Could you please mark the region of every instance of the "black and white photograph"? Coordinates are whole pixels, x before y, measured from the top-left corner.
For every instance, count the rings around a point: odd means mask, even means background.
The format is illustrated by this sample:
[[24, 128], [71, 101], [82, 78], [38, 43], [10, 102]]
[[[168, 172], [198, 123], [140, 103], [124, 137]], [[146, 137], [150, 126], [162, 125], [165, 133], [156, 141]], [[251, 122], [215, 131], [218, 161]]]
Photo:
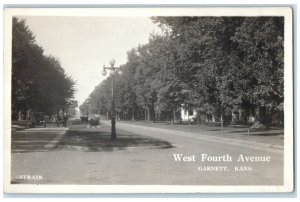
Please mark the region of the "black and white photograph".
[[223, 193], [292, 192], [294, 188], [293, 151], [293, 102], [292, 9], [288, 7], [229, 8], [69, 8], [8, 8], [4, 10], [4, 158], [4, 190], [9, 193]]

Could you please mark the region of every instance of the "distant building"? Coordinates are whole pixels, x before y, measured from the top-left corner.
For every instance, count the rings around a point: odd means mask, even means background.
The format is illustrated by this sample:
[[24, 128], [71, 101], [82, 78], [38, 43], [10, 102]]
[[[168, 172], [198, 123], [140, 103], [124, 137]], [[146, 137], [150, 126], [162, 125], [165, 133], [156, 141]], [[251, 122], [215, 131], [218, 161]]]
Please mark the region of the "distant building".
[[184, 104], [181, 108], [181, 120], [184, 121], [191, 121], [191, 122], [195, 120], [196, 120], [197, 116], [197, 111], [194, 109], [186, 109], [184, 106]]

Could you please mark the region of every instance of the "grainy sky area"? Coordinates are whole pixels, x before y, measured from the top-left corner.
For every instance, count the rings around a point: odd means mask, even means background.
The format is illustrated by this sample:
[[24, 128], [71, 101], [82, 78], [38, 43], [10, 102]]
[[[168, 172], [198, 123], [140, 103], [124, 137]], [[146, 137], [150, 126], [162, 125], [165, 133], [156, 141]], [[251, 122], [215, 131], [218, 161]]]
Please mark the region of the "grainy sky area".
[[156, 24], [152, 23], [151, 18], [143, 17], [71, 17], [27, 16], [21, 18], [26, 20], [26, 23], [36, 37], [36, 42], [43, 47], [45, 55], [52, 55], [58, 57], [67, 74], [72, 76], [73, 79], [77, 81], [77, 92], [74, 97], [81, 104], [89, 95], [93, 91], [94, 87], [100, 83], [104, 78], [101, 73], [103, 65], [109, 66], [109, 60], [113, 58], [116, 60], [116, 67], [127, 62], [127, 51], [141, 44], [147, 43], [150, 33], [159, 33], [160, 30]]

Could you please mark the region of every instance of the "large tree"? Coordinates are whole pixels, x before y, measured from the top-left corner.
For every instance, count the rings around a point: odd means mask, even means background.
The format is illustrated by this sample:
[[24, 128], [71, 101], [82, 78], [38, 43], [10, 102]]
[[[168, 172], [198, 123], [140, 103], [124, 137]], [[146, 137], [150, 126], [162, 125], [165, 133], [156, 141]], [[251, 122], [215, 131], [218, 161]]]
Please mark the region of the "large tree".
[[273, 122], [278, 118], [282, 119], [283, 111], [284, 93], [283, 95], [284, 83], [284, 50], [283, 46], [284, 32], [284, 25], [282, 17], [265, 17], [253, 18], [249, 17], [244, 20], [242, 24], [238, 28], [231, 40], [237, 45], [237, 50], [235, 53], [236, 59], [231, 67], [235, 67], [235, 71], [231, 72], [236, 81], [237, 94], [241, 100], [241, 103], [250, 105], [257, 110], [255, 114], [259, 122]]
[[173, 40], [178, 42], [178, 51], [179, 59], [176, 65], [178, 69], [178, 78], [186, 82], [191, 90], [190, 99], [188, 99], [189, 104], [197, 108], [199, 112], [230, 115], [231, 112], [238, 108], [247, 109], [255, 108], [258, 113], [256, 113], [257, 121], [259, 117], [267, 121], [266, 111], [275, 118], [277, 113], [282, 115], [283, 105], [283, 18], [279, 17], [250, 17], [246, 18], [238, 17], [157, 17], [152, 19], [163, 27], [167, 34], [171, 35]]
[[[227, 117], [229, 122], [232, 113], [244, 111], [245, 117], [255, 115], [258, 121], [267, 122], [277, 120], [282, 121], [283, 107], [283, 37], [283, 18], [279, 17], [153, 17], [153, 21], [161, 26], [164, 32], [161, 36], [151, 35], [148, 43], [135, 48], [128, 52], [128, 61], [122, 68], [124, 74], [116, 77], [116, 105], [120, 112], [133, 117], [145, 117], [154, 121], [157, 114], [167, 112], [174, 121], [176, 109], [183, 106], [189, 109], [196, 109], [202, 118], [218, 119]], [[98, 94], [98, 100], [104, 99], [108, 92], [103, 89], [110, 91], [110, 82], [105, 80]], [[108, 103], [101, 103], [109, 108]]]
[[56, 112], [61, 108], [66, 109], [73, 97], [75, 90], [75, 83], [71, 77], [66, 74], [58, 59], [53, 56], [44, 56], [42, 47], [36, 44], [33, 34], [26, 25], [24, 20], [21, 20], [17, 18], [13, 18], [12, 43], [12, 109], [13, 115], [20, 111], [24, 112], [29, 109], [35, 112], [43, 112], [46, 114], [50, 115]]

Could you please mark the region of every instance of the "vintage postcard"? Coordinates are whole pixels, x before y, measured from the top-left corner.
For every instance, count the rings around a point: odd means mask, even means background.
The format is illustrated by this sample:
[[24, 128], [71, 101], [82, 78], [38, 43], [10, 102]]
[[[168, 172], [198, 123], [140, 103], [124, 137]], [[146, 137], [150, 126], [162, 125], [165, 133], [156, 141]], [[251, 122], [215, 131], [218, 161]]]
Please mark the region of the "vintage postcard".
[[270, 7], [244, 8], [217, 7], [213, 8], [36, 8], [5, 8], [4, 13], [4, 150], [4, 189], [6, 193], [225, 193], [292, 192], [294, 188], [293, 97], [293, 34], [292, 9], [288, 7]]

